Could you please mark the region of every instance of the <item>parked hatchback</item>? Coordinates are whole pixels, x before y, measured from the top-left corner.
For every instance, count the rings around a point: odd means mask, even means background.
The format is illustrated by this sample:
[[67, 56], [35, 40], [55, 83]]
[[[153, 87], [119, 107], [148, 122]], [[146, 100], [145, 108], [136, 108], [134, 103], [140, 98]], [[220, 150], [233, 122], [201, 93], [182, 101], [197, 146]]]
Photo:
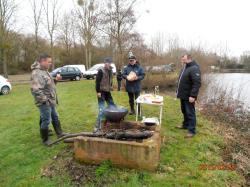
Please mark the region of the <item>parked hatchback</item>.
[[52, 71], [51, 74], [52, 77], [56, 77], [57, 74], [60, 74], [62, 78], [62, 80], [75, 80], [79, 81], [82, 77], [82, 73], [78, 68], [74, 67], [62, 67], [58, 68]]
[[4, 95], [9, 94], [12, 88], [10, 83], [7, 79], [0, 75], [0, 93]]
[[79, 64], [75, 65], [66, 65], [62, 67], [75, 67], [79, 69], [82, 73], [83, 74], [86, 70], [85, 65]]

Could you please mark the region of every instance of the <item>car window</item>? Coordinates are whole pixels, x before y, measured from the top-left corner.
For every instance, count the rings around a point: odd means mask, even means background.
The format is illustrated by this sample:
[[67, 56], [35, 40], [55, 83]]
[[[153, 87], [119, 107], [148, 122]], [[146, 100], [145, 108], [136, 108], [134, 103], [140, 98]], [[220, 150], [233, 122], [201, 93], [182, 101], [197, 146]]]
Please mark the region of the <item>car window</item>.
[[90, 71], [94, 71], [95, 69], [95, 67], [92, 67], [88, 70]]
[[57, 73], [60, 69], [61, 68], [57, 68], [53, 70], [52, 73]]
[[71, 67], [68, 67], [68, 72], [75, 72], [75, 68]]
[[67, 68], [62, 68], [59, 70], [63, 73], [67, 72]]
[[94, 71], [99, 69], [103, 66], [94, 66], [90, 68], [89, 71]]
[[80, 72], [80, 69], [76, 67], [74, 67], [74, 68], [76, 72]]

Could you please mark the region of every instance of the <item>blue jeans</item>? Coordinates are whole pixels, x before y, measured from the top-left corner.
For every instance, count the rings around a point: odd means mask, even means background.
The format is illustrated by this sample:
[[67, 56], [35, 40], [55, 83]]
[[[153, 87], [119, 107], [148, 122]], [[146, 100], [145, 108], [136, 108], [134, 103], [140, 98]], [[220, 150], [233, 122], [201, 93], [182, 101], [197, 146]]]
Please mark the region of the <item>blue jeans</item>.
[[105, 102], [106, 100], [107, 105], [110, 106], [117, 106], [114, 103], [112, 96], [110, 92], [101, 92], [101, 97], [99, 98], [98, 96], [98, 103], [99, 111], [96, 124], [96, 128], [101, 129], [101, 121], [102, 121], [104, 117]]
[[197, 133], [196, 132], [196, 121], [195, 104], [193, 103], [191, 103], [187, 100], [185, 100], [181, 99], [181, 108], [183, 115], [184, 119], [183, 124], [183, 128], [189, 129], [188, 130], [189, 132], [193, 134]]
[[39, 128], [44, 129], [48, 129], [49, 125], [51, 121], [51, 120], [57, 124], [58, 122], [58, 114], [56, 110], [56, 107], [54, 106], [49, 106], [45, 104], [44, 104], [40, 106], [39, 107], [41, 123], [41, 127]]

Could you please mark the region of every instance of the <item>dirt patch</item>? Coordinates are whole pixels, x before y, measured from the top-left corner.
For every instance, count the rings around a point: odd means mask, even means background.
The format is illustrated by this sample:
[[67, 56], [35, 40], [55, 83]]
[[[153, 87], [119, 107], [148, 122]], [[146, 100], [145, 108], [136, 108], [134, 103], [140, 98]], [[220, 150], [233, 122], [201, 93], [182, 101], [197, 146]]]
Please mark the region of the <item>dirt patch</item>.
[[118, 177], [112, 176], [111, 174], [114, 169], [111, 164], [112, 163], [106, 162], [102, 163], [104, 164], [98, 165], [88, 165], [81, 163], [75, 161], [73, 157], [73, 152], [72, 147], [69, 146], [64, 150], [55, 156], [54, 157], [52, 162], [43, 168], [42, 167], [41, 173], [41, 177], [46, 177], [51, 179], [54, 177], [62, 177], [66, 175], [69, 176], [71, 182], [73, 186], [83, 186], [89, 184], [99, 187], [107, 186], [114, 183], [118, 180]]

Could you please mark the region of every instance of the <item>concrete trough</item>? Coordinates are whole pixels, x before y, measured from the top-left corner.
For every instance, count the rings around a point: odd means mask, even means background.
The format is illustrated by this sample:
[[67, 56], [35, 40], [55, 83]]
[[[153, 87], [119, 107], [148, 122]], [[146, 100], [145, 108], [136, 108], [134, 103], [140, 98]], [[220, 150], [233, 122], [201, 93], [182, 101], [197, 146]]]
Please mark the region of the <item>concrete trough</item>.
[[136, 122], [120, 122], [119, 124], [109, 123], [104, 125], [103, 130], [112, 129], [143, 129], [150, 130], [154, 131], [152, 137], [143, 140], [137, 141], [123, 141], [103, 138], [89, 137], [78, 137], [74, 139], [74, 151], [75, 159], [81, 162], [85, 163], [94, 164], [98, 164], [106, 160], [110, 160], [113, 164], [119, 167], [133, 168], [136, 169], [154, 171], [157, 167], [159, 162], [160, 156], [160, 147], [161, 143], [160, 130], [159, 125], [148, 127], [140, 123]]

